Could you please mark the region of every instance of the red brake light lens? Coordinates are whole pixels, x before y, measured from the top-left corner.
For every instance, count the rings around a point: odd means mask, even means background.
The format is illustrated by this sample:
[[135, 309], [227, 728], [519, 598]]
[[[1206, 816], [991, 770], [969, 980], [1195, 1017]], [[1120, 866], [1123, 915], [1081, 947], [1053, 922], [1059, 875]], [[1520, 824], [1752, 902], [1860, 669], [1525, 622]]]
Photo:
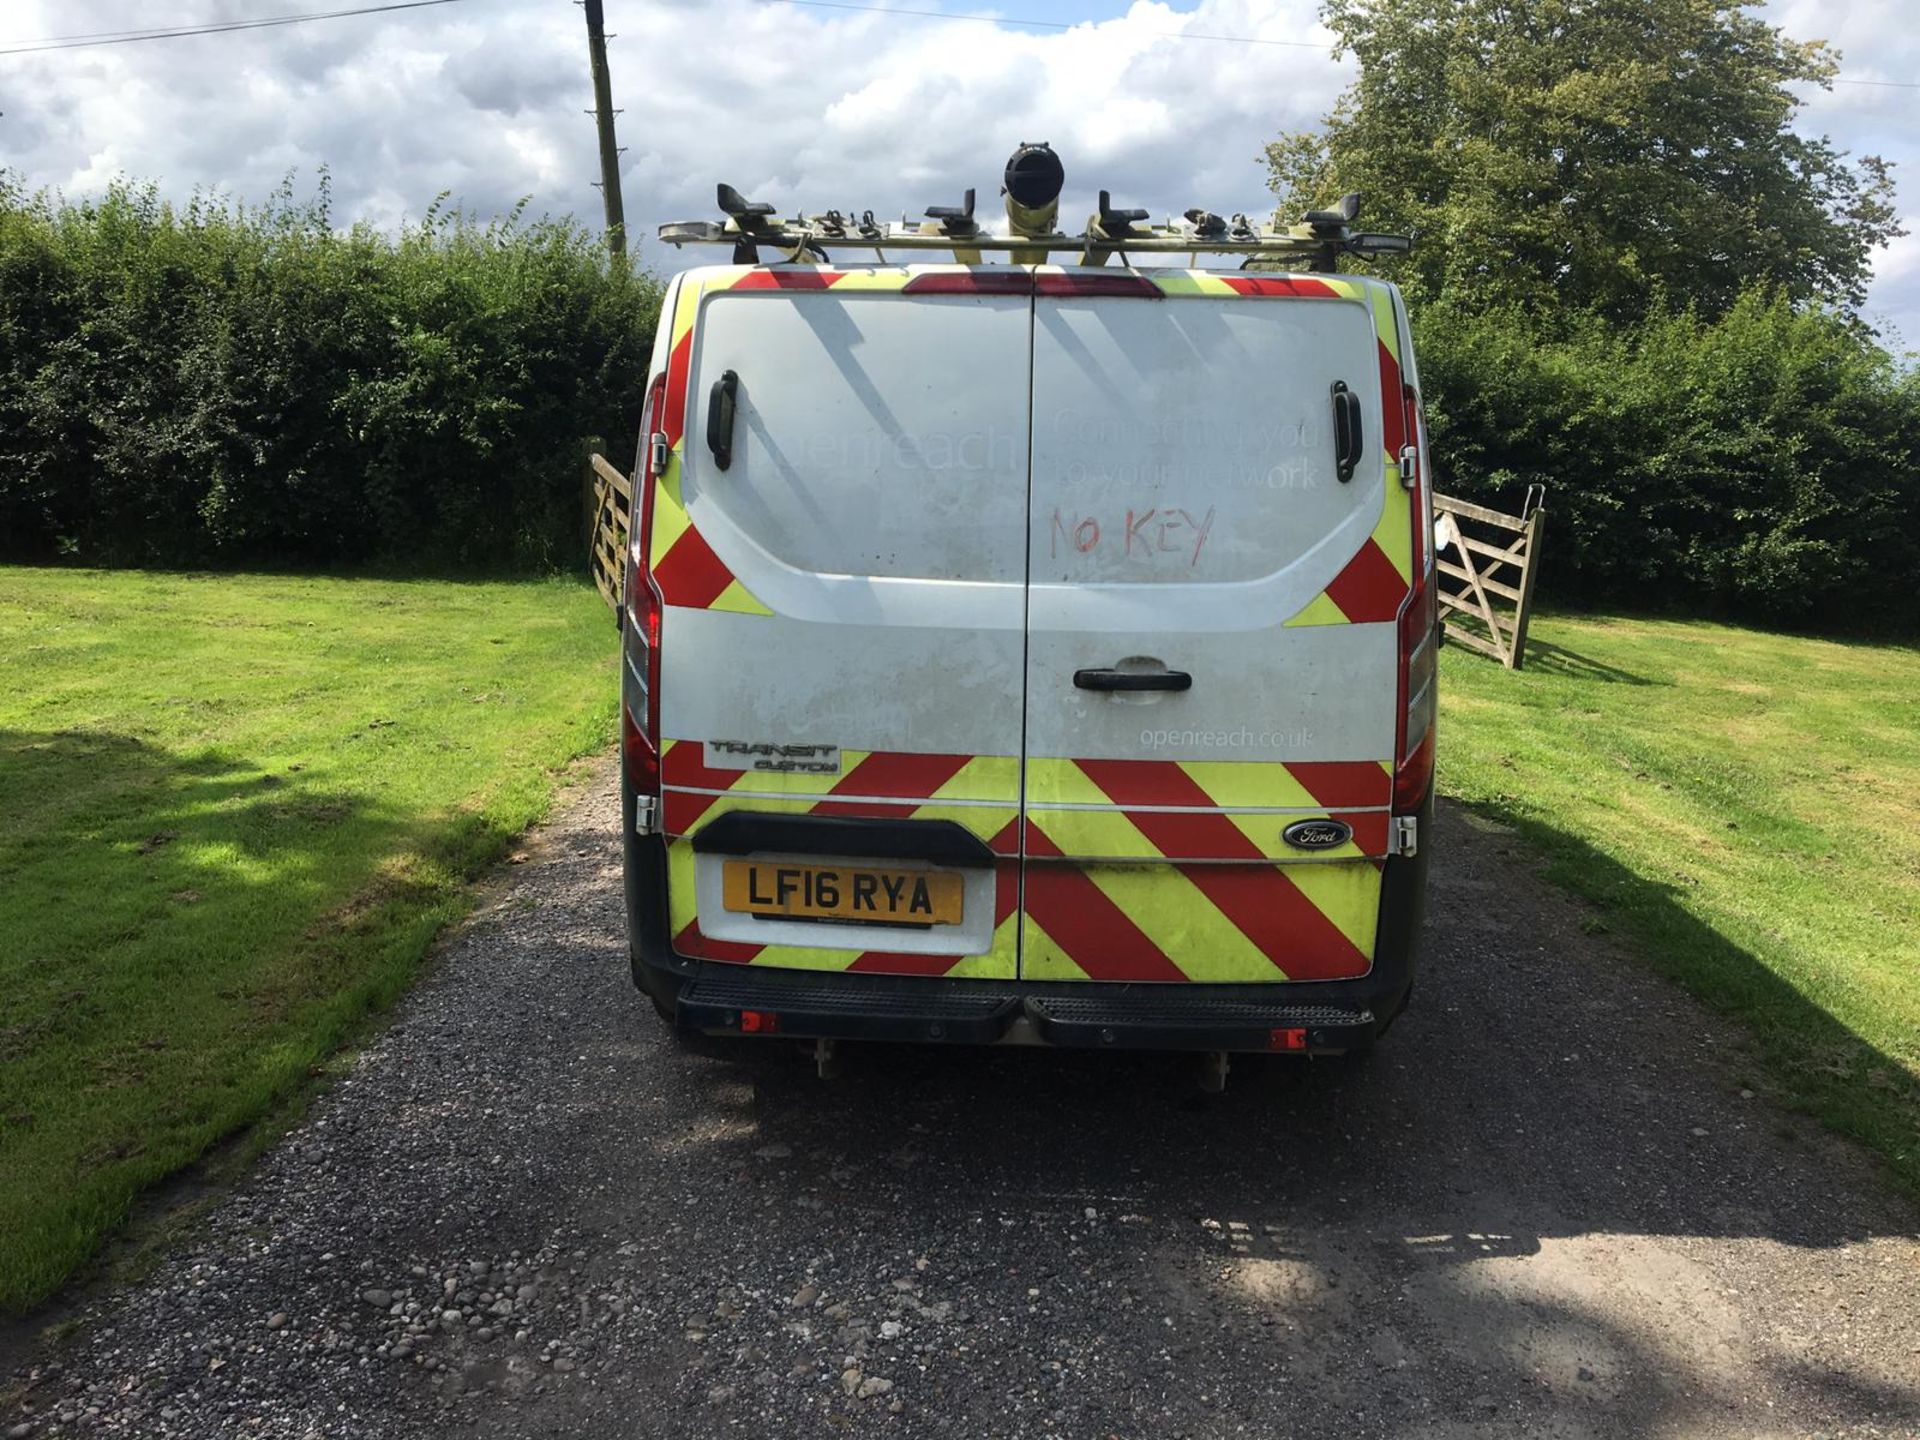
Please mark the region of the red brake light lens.
[[660, 766], [657, 748], [636, 722], [630, 707], [622, 706], [622, 753], [629, 783], [638, 794], [658, 794], [660, 781]]
[[1061, 297], [1128, 297], [1161, 300], [1165, 295], [1152, 281], [1141, 275], [1118, 272], [1107, 274], [1040, 272], [1033, 277], [1037, 294]]
[[927, 273], [915, 276], [903, 288], [902, 293], [911, 294], [1027, 295], [1033, 292], [1033, 276], [1022, 268], [993, 267]]

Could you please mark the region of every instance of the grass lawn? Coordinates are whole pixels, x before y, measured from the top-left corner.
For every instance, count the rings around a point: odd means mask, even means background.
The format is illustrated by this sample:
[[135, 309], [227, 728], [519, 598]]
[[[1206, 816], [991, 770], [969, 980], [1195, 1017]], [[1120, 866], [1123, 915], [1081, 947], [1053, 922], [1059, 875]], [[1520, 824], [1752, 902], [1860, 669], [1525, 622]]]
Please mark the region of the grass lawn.
[[1920, 649], [1822, 641], [1697, 622], [1548, 617], [1535, 623], [1527, 670], [1515, 675], [1459, 647], [1443, 652], [1441, 790], [1517, 827], [1547, 856], [1550, 877], [1594, 903], [1594, 926], [1615, 932], [1713, 1007], [1747, 1022], [1775, 1085], [1798, 1104], [1878, 1150], [1907, 1185], [1920, 1189]]
[[464, 885], [546, 807], [565, 763], [608, 742], [614, 732], [615, 631], [593, 588], [569, 582], [467, 583], [121, 573], [0, 568], [0, 1076], [0, 1307], [18, 1311], [47, 1295], [92, 1253], [138, 1191], [269, 1111], [373, 1008], [401, 991], [437, 929], [467, 906]]

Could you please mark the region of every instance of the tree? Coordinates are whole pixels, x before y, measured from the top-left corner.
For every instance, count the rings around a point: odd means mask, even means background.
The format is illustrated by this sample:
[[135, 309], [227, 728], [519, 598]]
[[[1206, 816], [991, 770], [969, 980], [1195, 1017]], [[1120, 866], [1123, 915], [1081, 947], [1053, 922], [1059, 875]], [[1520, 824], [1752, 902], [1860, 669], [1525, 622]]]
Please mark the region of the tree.
[[1823, 41], [1792, 41], [1736, 0], [1327, 0], [1322, 15], [1361, 69], [1318, 133], [1289, 134], [1268, 147], [1269, 177], [1287, 219], [1346, 191], [1361, 192], [1365, 228], [1408, 230], [1419, 242], [1398, 278], [1421, 298], [1540, 311], [1567, 306], [1636, 319], [1663, 286], [1710, 318], [1726, 312], [1747, 284], [1775, 285], [1789, 297], [1850, 310], [1863, 300], [1873, 251], [1898, 235], [1890, 165], [1874, 156], [1852, 159], [1824, 137], [1809, 138], [1790, 128], [1801, 102], [1788, 87], [1797, 82], [1829, 85], [1839, 59]]

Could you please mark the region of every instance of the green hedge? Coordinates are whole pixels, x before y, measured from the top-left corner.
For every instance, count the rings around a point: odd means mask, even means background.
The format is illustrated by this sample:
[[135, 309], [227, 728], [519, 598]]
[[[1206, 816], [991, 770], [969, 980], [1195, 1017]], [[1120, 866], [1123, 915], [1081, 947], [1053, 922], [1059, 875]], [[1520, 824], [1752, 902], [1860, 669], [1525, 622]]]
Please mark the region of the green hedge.
[[[204, 198], [174, 209], [149, 188], [119, 186], [98, 202], [71, 204], [25, 194], [0, 174], [0, 559], [76, 558], [113, 564], [572, 567], [580, 556], [581, 441], [603, 435], [616, 459], [637, 431], [640, 383], [660, 296], [654, 281], [610, 272], [600, 249], [571, 221], [473, 223], [438, 209], [397, 237], [331, 227], [325, 191], [300, 204], [285, 190], [258, 210]], [[1548, 598], [1720, 612], [1728, 617], [1907, 632], [1920, 625], [1920, 384], [1847, 319], [1753, 290], [1715, 320], [1661, 303], [1630, 328], [1578, 313], [1545, 319], [1442, 302], [1414, 315], [1441, 487], [1497, 505], [1516, 506], [1527, 483], [1546, 481], [1553, 516], [1542, 580]]]
[[1444, 303], [1424, 308], [1413, 318], [1440, 489], [1506, 508], [1517, 508], [1529, 481], [1548, 485], [1549, 536], [1541, 583], [1550, 598], [1718, 613], [1744, 619], [1911, 633], [1920, 620], [1920, 374], [1901, 368], [1850, 320], [1755, 290], [1713, 322], [1665, 305], [1628, 330], [1595, 317], [1561, 317], [1552, 329], [1514, 310], [1476, 313]]
[[397, 237], [331, 226], [324, 175], [315, 199], [296, 203], [288, 188], [256, 210], [205, 197], [173, 208], [150, 187], [117, 186], [98, 202], [69, 203], [26, 193], [0, 174], [0, 556], [13, 559], [73, 558], [110, 564], [569, 567], [580, 557], [582, 440], [605, 435], [615, 456], [633, 441], [659, 294], [655, 282], [609, 271], [603, 251], [571, 221], [506, 219], [483, 227], [438, 207]]

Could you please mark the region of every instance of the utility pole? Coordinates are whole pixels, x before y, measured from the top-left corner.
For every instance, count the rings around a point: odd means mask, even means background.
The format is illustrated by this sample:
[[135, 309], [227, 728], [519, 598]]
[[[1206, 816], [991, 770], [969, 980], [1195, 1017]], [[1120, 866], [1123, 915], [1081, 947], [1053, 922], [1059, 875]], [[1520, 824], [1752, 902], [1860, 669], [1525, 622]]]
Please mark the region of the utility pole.
[[620, 188], [619, 153], [615, 134], [610, 75], [607, 61], [602, 0], [583, 0], [588, 36], [598, 136], [607, 246], [615, 260], [624, 262], [627, 252], [623, 202]]

